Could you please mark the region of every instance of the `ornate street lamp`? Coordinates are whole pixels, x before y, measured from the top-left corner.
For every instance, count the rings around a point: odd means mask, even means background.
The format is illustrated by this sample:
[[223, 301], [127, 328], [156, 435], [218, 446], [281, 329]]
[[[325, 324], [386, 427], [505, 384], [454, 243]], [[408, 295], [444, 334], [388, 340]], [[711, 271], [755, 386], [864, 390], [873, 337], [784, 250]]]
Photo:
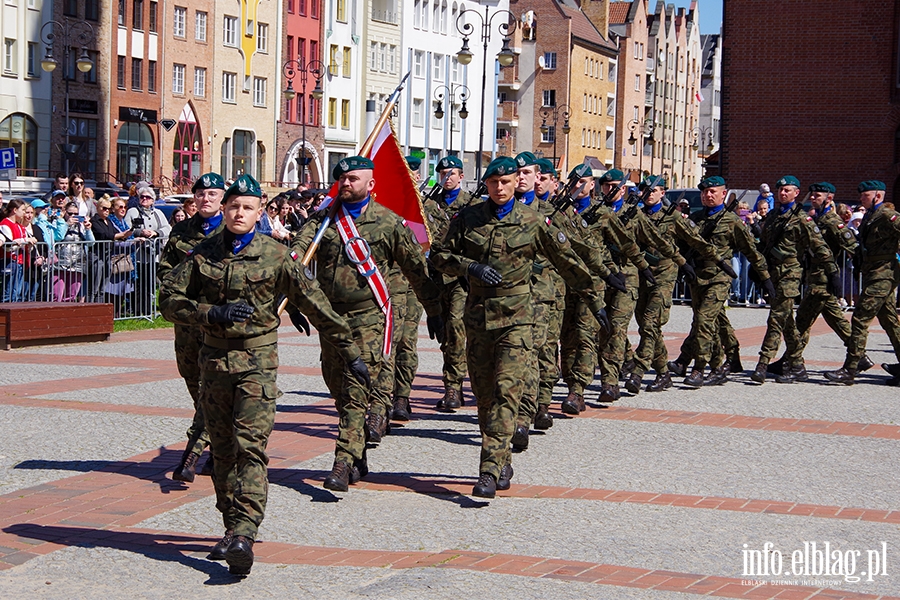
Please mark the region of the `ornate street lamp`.
[[[299, 159], [301, 166], [299, 182], [306, 183], [306, 172], [308, 160], [306, 156], [306, 129], [308, 105], [306, 99], [306, 91], [309, 74], [315, 78], [315, 86], [310, 95], [314, 100], [319, 100], [324, 96], [321, 82], [325, 74], [323, 62], [316, 60], [311, 60], [305, 64], [296, 60], [289, 60], [284, 63], [282, 68], [283, 74], [288, 82], [283, 94], [289, 105], [297, 95], [293, 87], [293, 79], [300, 73], [301, 93], [304, 100], [301, 104], [299, 112], [302, 128], [302, 155]], [[286, 111], [289, 117], [290, 109], [288, 105]]]

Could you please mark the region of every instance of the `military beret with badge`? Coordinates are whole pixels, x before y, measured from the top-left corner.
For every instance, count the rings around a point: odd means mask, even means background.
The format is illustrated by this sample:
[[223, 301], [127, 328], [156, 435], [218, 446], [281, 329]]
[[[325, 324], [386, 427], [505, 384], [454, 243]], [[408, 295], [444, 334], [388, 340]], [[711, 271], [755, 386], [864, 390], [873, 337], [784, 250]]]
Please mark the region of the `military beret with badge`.
[[836, 193], [836, 189], [834, 185], [833, 185], [828, 182], [819, 182], [810, 185], [808, 189], [810, 193], [822, 192], [832, 194]]
[[198, 190], [215, 189], [226, 190], [224, 179], [218, 173], [210, 172], [199, 177], [194, 183], [191, 189], [192, 193], [196, 193]]
[[231, 196], [253, 196], [258, 198], [262, 198], [262, 191], [260, 185], [251, 175], [243, 174], [235, 180], [229, 188], [225, 192], [223, 199], [223, 203], [227, 202]]
[[548, 174], [554, 177], [558, 176], [557, 172], [551, 160], [546, 158], [541, 158], [536, 161], [536, 165], [539, 167], [541, 174]]
[[573, 168], [569, 175], [569, 179], [576, 178], [581, 179], [579, 178], [590, 177], [594, 174], [590, 166], [582, 163]]
[[698, 185], [698, 189], [703, 190], [708, 189], [706, 188], [725, 186], [726, 183], [723, 177], [719, 176], [710, 176], [702, 179]]
[[438, 172], [448, 169], [456, 168], [457, 169], [463, 169], [463, 164], [461, 160], [456, 156], [449, 155], [442, 158], [438, 163], [436, 169]]
[[421, 159], [414, 156], [406, 156], [405, 159], [409, 168], [414, 171], [418, 170], [421, 165]]
[[860, 183], [857, 189], [859, 193], [870, 191], [886, 191], [886, 186], [884, 182], [876, 180], [868, 180]]
[[665, 178], [660, 176], [650, 175], [640, 182], [639, 186], [638, 186], [641, 191], [645, 190], [649, 185], [655, 181], [659, 181], [658, 182], [655, 187], [661, 187], [666, 190], [666, 183]]
[[624, 178], [624, 174], [621, 170], [613, 168], [608, 170], [598, 179], [601, 184], [605, 183], [618, 182]]
[[800, 181], [794, 176], [789, 175], [783, 177], [776, 182], [776, 188], [788, 186], [794, 186], [800, 189]]
[[518, 168], [523, 168], [528, 166], [532, 166], [537, 164], [537, 157], [531, 152], [526, 151], [516, 155], [515, 160], [517, 164]]
[[358, 170], [374, 170], [374, 164], [369, 158], [360, 156], [351, 156], [353, 157], [344, 158], [336, 164], [332, 171], [332, 177], [336, 180], [346, 173]]
[[500, 176], [516, 174], [518, 167], [515, 159], [507, 156], [499, 156], [490, 163], [483, 174], [482, 179], [484, 181], [493, 176]]

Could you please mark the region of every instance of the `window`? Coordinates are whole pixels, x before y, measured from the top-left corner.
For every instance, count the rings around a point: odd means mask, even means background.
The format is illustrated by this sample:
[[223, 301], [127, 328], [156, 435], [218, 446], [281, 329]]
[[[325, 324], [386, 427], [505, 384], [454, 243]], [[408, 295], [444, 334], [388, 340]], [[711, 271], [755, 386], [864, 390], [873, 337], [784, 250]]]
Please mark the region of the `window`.
[[125, 26], [126, 12], [126, 0], [119, 0], [118, 5], [118, 14], [117, 21], [119, 26]]
[[332, 76], [336, 76], [338, 71], [338, 66], [337, 62], [338, 56], [338, 47], [332, 44], [329, 48], [329, 52], [328, 71]]
[[342, 22], [347, 23], [346, 10], [346, 0], [337, 0], [336, 11], [336, 20]]
[[[86, 0], [85, 7], [85, 20], [98, 21], [99, 19], [99, 0]], [[35, 5], [33, 0], [30, 0], [28, 6], [34, 9]]]
[[635, 75], [634, 84], [634, 91], [640, 91], [641, 89], [641, 76], [639, 75]]
[[207, 40], [207, 28], [208, 12], [197, 11], [195, 15], [195, 41], [206, 42]]
[[148, 25], [149, 31], [154, 33], [158, 32], [158, 2], [150, 2], [150, 6], [149, 15]]
[[133, 17], [132, 28], [135, 30], [143, 30], [143, 0], [133, 0], [133, 12], [132, 19]]
[[397, 73], [396, 64], [397, 46], [393, 45], [389, 45], [389, 71], [392, 75]]
[[181, 64], [173, 64], [173, 71], [172, 92], [175, 94], [184, 94], [185, 65]]
[[416, 50], [418, 51], [414, 51], [413, 61], [414, 65], [414, 76], [420, 78], [424, 78], [424, 51], [420, 51]]
[[132, 69], [131, 86], [132, 90], [140, 91], [142, 88], [142, 59], [132, 58]]
[[318, 112], [317, 100], [311, 96], [309, 98], [309, 106], [307, 122], [311, 125], [316, 125], [318, 124], [317, 120]]
[[607, 116], [615, 116], [615, 99], [609, 95], [607, 99], [608, 100], [607, 109]]
[[606, 149], [614, 149], [614, 132], [610, 130], [606, 130]]
[[0, 148], [13, 148], [19, 159], [19, 167], [26, 170], [25, 175], [38, 175], [28, 172], [38, 168], [38, 128], [36, 123], [27, 115], [20, 113], [14, 113], [0, 120]]
[[[299, 14], [305, 16], [306, 14], [306, 0], [298, 0], [297, 4], [298, 6], [298, 10]], [[314, 3], [317, 0], [313, 0]]]
[[603, 80], [604, 76], [604, 67], [602, 62], [598, 61], [597, 66], [597, 78], [601, 80]]
[[444, 78], [443, 73], [443, 55], [437, 54], [433, 54], [433, 73], [432, 78], [437, 81], [443, 81]]
[[459, 62], [455, 57], [451, 57], [451, 81], [454, 83], [461, 83], [462, 70]]
[[344, 129], [350, 129], [350, 100], [345, 99], [342, 100], [341, 115], [341, 127]]
[[16, 41], [15, 39], [5, 38], [4, 43], [4, 55], [3, 70], [4, 74], [15, 74], [17, 70]]
[[423, 0], [423, 5], [421, 17], [421, 29], [426, 30], [428, 29], [428, 0]]
[[38, 44], [29, 42], [27, 46], [27, 77], [38, 77], [39, 75], [36, 65], [38, 64]]
[[352, 64], [351, 57], [351, 47], [343, 47], [342, 77], [348, 78], [351, 77], [351, 68]]
[[319, 0], [311, 0], [310, 5], [310, 14], [311, 18], [318, 19], [319, 17]]
[[207, 68], [195, 67], [194, 80], [194, 96], [200, 98], [205, 97], [206, 69]]
[[413, 106], [412, 125], [415, 127], [424, 127], [424, 99], [413, 99]]
[[633, 109], [633, 120], [639, 122], [640, 120], [639, 106], [634, 106]]
[[547, 126], [547, 133], [541, 132], [541, 143], [554, 143], [556, 138], [555, 135], [555, 126]]
[[[589, 75], [589, 68], [591, 72], [593, 68], [593, 61], [586, 57], [585, 60], [584, 75], [587, 76]], [[591, 76], [594, 73], [590, 72]]]
[[303, 38], [299, 38], [297, 41], [297, 52], [298, 61], [302, 64], [306, 64], [306, 40]]
[[414, 3], [413, 28], [421, 28], [422, 2], [422, 0], [415, 0]]
[[556, 52], [545, 52], [544, 55], [545, 66], [544, 67], [545, 70], [552, 70], [557, 68], [557, 56]]
[[223, 44], [226, 46], [233, 47], [237, 47], [237, 24], [238, 18], [230, 16], [225, 16], [223, 20]]
[[379, 48], [379, 52], [378, 69], [383, 72], [386, 71], [386, 67], [387, 59], [386, 55], [387, 51], [387, 44], [381, 43]]
[[173, 31], [173, 36], [179, 38], [185, 38], [186, 22], [186, 8], [177, 6], [174, 8]]
[[267, 80], [264, 78], [254, 77], [253, 84], [253, 100], [254, 106], [261, 107], [266, 107], [266, 90]]
[[[148, 79], [147, 86], [148, 92], [155, 93], [156, 91], [156, 81], [157, 61], [148, 61]], [[96, 71], [96, 69], [92, 69], [91, 72]]]
[[287, 11], [290, 15], [295, 13], [295, 0], [287, 0]]
[[[318, 59], [319, 54], [318, 51], [318, 41], [310, 40], [309, 45], [309, 54], [312, 59]], [[304, 48], [303, 43], [300, 46], [300, 56], [305, 60]], [[300, 42], [304, 42], [304, 40], [300, 40]]]
[[612, 81], [615, 80], [616, 76], [616, 64], [612, 62], [609, 63], [608, 74], [608, 80]]
[[337, 100], [334, 98], [329, 98], [328, 103], [328, 127], [332, 128], [336, 127], [336, 122]]
[[377, 70], [378, 62], [378, 44], [375, 42], [371, 42], [370, 47], [370, 70]]
[[640, 58], [639, 57], [639, 44], [636, 40], [633, 43], [633, 57], [636, 59]]
[[543, 90], [543, 106], [548, 107], [552, 107], [556, 106], [555, 90]]
[[122, 56], [117, 56], [117, 89], [125, 89], [125, 81], [126, 57]]
[[222, 87], [222, 101], [228, 103], [236, 103], [236, 80], [237, 76], [236, 73], [223, 72]]
[[440, 0], [433, 0], [432, 15], [432, 28], [434, 32], [439, 32], [439, 20], [440, 4]]
[[260, 22], [257, 26], [257, 51], [261, 53], [267, 53], [268, 39], [268, 25]]

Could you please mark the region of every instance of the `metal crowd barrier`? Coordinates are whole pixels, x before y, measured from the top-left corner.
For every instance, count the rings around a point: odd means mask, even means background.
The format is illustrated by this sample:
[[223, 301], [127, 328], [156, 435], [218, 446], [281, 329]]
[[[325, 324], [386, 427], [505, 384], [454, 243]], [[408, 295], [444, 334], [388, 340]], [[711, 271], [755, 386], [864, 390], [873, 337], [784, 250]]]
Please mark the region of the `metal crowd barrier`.
[[137, 238], [123, 241], [60, 241], [52, 244], [42, 243], [20, 247], [11, 243], [4, 244], [0, 261], [0, 302], [101, 302], [114, 304], [114, 319], [154, 318], [157, 314], [157, 262], [165, 240]]

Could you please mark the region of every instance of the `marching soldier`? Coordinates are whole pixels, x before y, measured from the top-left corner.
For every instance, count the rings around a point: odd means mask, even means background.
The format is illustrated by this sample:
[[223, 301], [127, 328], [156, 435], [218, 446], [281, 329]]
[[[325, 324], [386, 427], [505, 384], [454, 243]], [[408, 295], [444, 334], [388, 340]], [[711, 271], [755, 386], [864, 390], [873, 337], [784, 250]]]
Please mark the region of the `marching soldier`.
[[[805, 253], [810, 252], [813, 261], [823, 270], [833, 294], [839, 294], [841, 289], [840, 275], [830, 249], [824, 240], [817, 225], [803, 212], [802, 203], [798, 198], [800, 191], [800, 182], [794, 176], [785, 176], [778, 180], [776, 197], [777, 207], [767, 215], [760, 239], [760, 245], [776, 290], [774, 297], [769, 297], [770, 309], [765, 336], [760, 351], [760, 359], [750, 379], [761, 384], [765, 382], [768, 364], [776, 353], [783, 337], [787, 347], [787, 355], [794, 356], [800, 344], [800, 339], [793, 313], [794, 300], [799, 297], [803, 269], [800, 261]], [[785, 365], [783, 374], [775, 379], [780, 383], [804, 381], [808, 378], [804, 363], [793, 361]]]
[[[332, 174], [339, 184], [338, 204], [312, 215], [291, 246], [298, 252], [307, 250], [330, 210], [334, 215], [333, 225], [324, 230], [315, 261], [304, 272], [305, 277], [316, 278], [337, 313], [347, 319], [373, 381], [377, 381], [393, 341], [391, 322], [393, 313], [384, 274], [397, 264], [429, 314], [427, 321], [430, 335], [441, 340], [443, 333], [438, 289], [427, 276], [424, 254], [410, 230], [397, 215], [372, 200], [369, 194], [375, 185], [372, 160], [356, 155], [342, 160], [335, 167]], [[343, 367], [337, 347], [325, 340], [322, 345], [322, 372], [327, 385], [335, 400], [340, 420], [333, 468], [323, 485], [328, 489], [344, 492], [355, 477], [354, 466], [362, 478], [368, 470], [365, 452], [366, 432], [374, 429], [383, 436], [391, 407], [390, 392], [378, 385], [370, 391], [359, 382], [343, 376]]]
[[[175, 225], [162, 252], [157, 269], [157, 276], [161, 282], [174, 267], [180, 264], [192, 249], [209, 236], [221, 231], [224, 226], [221, 210], [221, 204], [225, 191], [224, 181], [218, 173], [207, 173], [198, 178], [191, 188], [198, 210], [194, 216]], [[209, 445], [209, 437], [205, 429], [199, 389], [201, 374], [199, 357], [204, 331], [199, 327], [176, 324], [174, 325], [175, 335], [175, 352], [177, 368], [186, 385], [194, 403], [195, 413], [187, 433], [188, 442], [179, 464], [172, 474], [173, 481], [194, 482], [197, 462], [204, 448]], [[213, 459], [212, 453], [199, 474], [212, 475]]]
[[255, 234], [255, 225], [263, 211], [260, 186], [250, 175], [241, 175], [223, 195], [225, 230], [200, 242], [183, 261], [166, 276], [160, 290], [160, 310], [169, 321], [202, 330], [200, 399], [215, 461], [213, 477], [217, 508], [222, 512], [226, 533], [210, 554], [209, 559], [226, 561], [232, 574], [249, 575], [253, 562], [253, 544], [266, 507], [268, 483], [266, 445], [274, 424], [277, 396], [276, 373], [278, 364], [277, 341], [279, 295], [284, 294], [310, 317], [326, 342], [335, 349], [334, 359], [357, 379], [368, 380], [368, 373], [347, 322], [335, 313], [319, 287], [300, 272], [298, 256], [267, 236]]
[[[851, 333], [847, 346], [847, 354], [842, 368], [824, 373], [827, 380], [852, 386], [859, 367], [859, 363], [865, 354], [869, 323], [876, 317], [888, 336], [896, 355], [900, 359], [900, 323], [894, 303], [898, 269], [897, 253], [900, 248], [900, 214], [884, 205], [885, 183], [876, 180], [862, 181], [858, 187], [861, 205], [867, 210], [859, 229], [859, 251], [857, 260], [862, 276], [862, 288], [851, 318]], [[892, 365], [885, 365], [886, 369], [896, 377]]]

